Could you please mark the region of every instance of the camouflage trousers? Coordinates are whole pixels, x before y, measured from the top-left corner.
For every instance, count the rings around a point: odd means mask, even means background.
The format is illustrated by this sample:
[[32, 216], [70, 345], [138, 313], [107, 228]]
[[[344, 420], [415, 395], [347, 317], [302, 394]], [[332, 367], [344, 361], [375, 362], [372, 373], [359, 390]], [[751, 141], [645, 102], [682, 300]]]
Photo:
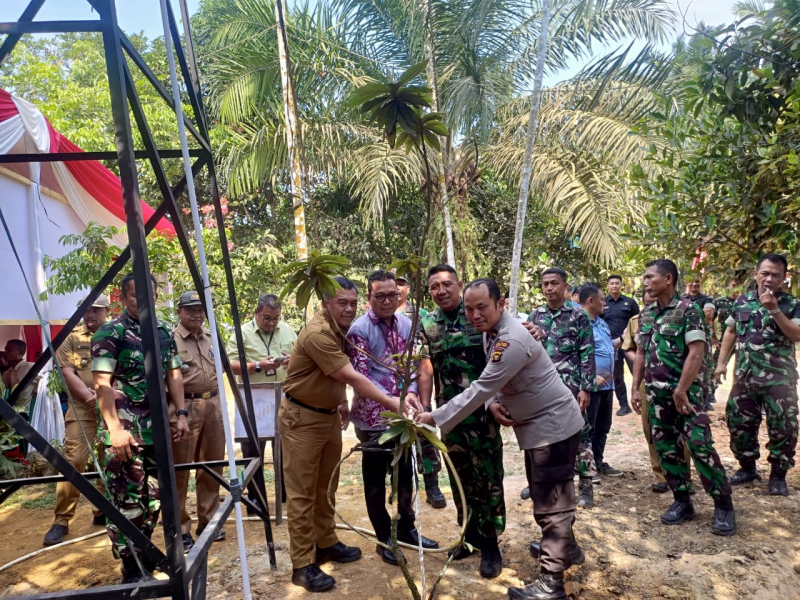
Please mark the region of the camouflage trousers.
[[581, 477], [591, 477], [597, 475], [591, 439], [592, 427], [585, 410], [583, 410], [582, 415], [584, 419], [584, 426], [581, 430], [580, 435], [580, 441], [576, 457], [575, 470]]
[[[471, 543], [480, 542], [474, 538], [495, 538], [505, 531], [506, 515], [503, 487], [504, 470], [503, 465], [503, 442], [499, 426], [489, 411], [482, 406], [443, 436], [443, 440], [448, 449], [448, 454], [454, 466], [463, 487], [468, 514], [467, 537]], [[461, 524], [465, 501], [460, 496], [452, 473], [448, 469], [454, 501], [457, 509], [458, 523]]]
[[417, 465], [417, 469], [420, 474], [425, 475], [434, 474], [438, 476], [442, 468], [442, 460], [439, 452], [431, 443], [424, 439], [421, 443], [421, 460], [418, 461]]
[[[114, 456], [110, 448], [106, 449], [107, 460], [105, 474], [111, 495], [109, 499], [129, 521], [136, 525], [149, 539], [159, 519], [160, 501], [158, 483], [155, 476], [147, 476], [145, 469], [156, 467], [154, 447], [150, 445], [142, 445], [130, 460], [124, 462]], [[112, 551], [116, 558], [131, 556], [132, 552], [126, 538], [111, 521], [107, 519], [107, 531], [112, 544]], [[141, 555], [141, 549], [136, 547], [136, 553]]]
[[679, 414], [673, 400], [673, 391], [646, 387], [652, 437], [667, 484], [672, 491], [688, 492], [690, 488], [689, 470], [691, 469], [684, 456], [684, 445], [688, 448], [705, 491], [712, 497], [726, 496], [731, 494], [731, 486], [713, 443], [710, 419], [702, 407], [702, 391], [700, 386], [692, 385], [687, 396], [691, 404], [697, 412], [687, 415]]
[[794, 457], [798, 440], [798, 400], [796, 384], [793, 380], [784, 384], [765, 386], [749, 386], [737, 382], [733, 387], [726, 406], [726, 418], [731, 437], [730, 446], [735, 457], [740, 461], [757, 460], [760, 455], [758, 440], [758, 433], [762, 418], [762, 407], [765, 411], [768, 434], [767, 450], [769, 454], [768, 461], [775, 469], [787, 470], [793, 467], [795, 463]]

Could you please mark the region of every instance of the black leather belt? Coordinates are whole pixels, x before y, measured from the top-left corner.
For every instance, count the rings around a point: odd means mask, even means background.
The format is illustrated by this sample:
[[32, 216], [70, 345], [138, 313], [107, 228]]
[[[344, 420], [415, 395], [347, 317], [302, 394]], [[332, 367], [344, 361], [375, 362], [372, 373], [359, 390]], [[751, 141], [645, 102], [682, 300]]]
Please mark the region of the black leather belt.
[[185, 396], [186, 399], [207, 399], [215, 397], [218, 395], [218, 390], [213, 391], [200, 393], [186, 393]]
[[332, 415], [336, 413], [339, 408], [329, 409], [325, 409], [311, 406], [306, 404], [287, 394], [284, 395], [290, 402], [299, 406], [306, 409], [316, 412], [328, 415]]

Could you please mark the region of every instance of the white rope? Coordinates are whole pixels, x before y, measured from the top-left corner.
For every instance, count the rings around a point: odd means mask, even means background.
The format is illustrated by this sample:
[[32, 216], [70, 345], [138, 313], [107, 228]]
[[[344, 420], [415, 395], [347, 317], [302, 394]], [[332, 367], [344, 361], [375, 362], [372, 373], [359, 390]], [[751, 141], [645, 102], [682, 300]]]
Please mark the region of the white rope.
[[418, 534], [418, 548], [420, 569], [421, 585], [421, 598], [427, 598], [425, 575], [422, 526], [420, 502], [420, 498], [418, 486], [416, 444], [411, 444], [411, 462], [412, 474], [415, 502], [416, 526]]
[[55, 545], [42, 548], [10, 562], [0, 567], [0, 573], [16, 565], [41, 554], [52, 550], [80, 542], [102, 535], [107, 535], [107, 530], [100, 530], [84, 536]]
[[[218, 383], [223, 381], [223, 372], [221, 360], [222, 351], [217, 328], [202, 234], [203, 229], [200, 220], [182, 108], [180, 92], [177, 76], [167, 9], [167, 0], [160, 0], [161, 10], [174, 105], [181, 143], [183, 164], [184, 168], [200, 267], [207, 315], [214, 353], [215, 369]], [[234, 505], [237, 535], [242, 576], [244, 600], [252, 599], [242, 517], [241, 503], [237, 497]], [[231, 433], [225, 386], [221, 385], [219, 389], [221, 412], [229, 464], [229, 474], [233, 478], [238, 475], [234, 458], [235, 454]], [[240, 485], [236, 479], [231, 480], [231, 484]]]

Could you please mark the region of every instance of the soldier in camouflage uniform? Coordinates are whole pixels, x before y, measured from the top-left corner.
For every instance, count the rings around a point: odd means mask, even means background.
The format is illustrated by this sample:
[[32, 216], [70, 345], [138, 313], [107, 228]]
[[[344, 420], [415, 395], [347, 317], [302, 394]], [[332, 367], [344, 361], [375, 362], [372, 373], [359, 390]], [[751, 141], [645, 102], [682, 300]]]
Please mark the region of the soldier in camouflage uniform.
[[[423, 475], [427, 503], [438, 510], [447, 506], [446, 500], [439, 487], [438, 478], [442, 468], [441, 457], [438, 450], [427, 440], [422, 440], [421, 445], [421, 458], [417, 466], [419, 473]], [[413, 321], [415, 311], [419, 314], [420, 322], [418, 326], [421, 325], [421, 319], [427, 315], [428, 311], [423, 308], [416, 309], [408, 299], [411, 287], [407, 279], [402, 276], [396, 276], [396, 281], [399, 294], [397, 313], [407, 317]], [[391, 271], [396, 274], [396, 270]]]
[[[468, 511], [466, 541], [481, 551], [480, 575], [489, 578], [498, 576], [503, 568], [497, 538], [505, 530], [506, 514], [503, 489], [503, 442], [499, 426], [490, 411], [481, 406], [442, 437], [464, 489], [465, 498], [461, 499], [451, 473], [451, 486], [460, 524], [464, 510]], [[428, 277], [429, 290], [438, 308], [422, 318], [420, 332], [422, 351], [428, 358], [421, 361], [418, 387], [421, 405], [431, 411], [431, 397], [435, 387], [436, 407], [441, 407], [479, 378], [486, 365], [482, 335], [467, 320], [461, 298], [462, 284], [453, 268], [447, 265], [439, 265], [430, 269]], [[471, 552], [465, 545], [454, 551], [454, 560], [466, 558]]]
[[[151, 418], [151, 394], [145, 378], [144, 356], [133, 275], [126, 275], [121, 282], [121, 299], [125, 309], [120, 316], [107, 322], [93, 335], [91, 352], [94, 383], [98, 396], [98, 407], [102, 417], [101, 437], [106, 449], [105, 475], [111, 496], [109, 500], [149, 538], [159, 518], [160, 505], [157, 479], [145, 474], [145, 469], [156, 466]], [[159, 348], [169, 399], [176, 408], [177, 420], [173, 441], [179, 441], [189, 436], [179, 358], [175, 343], [167, 326], [159, 322], [157, 331]], [[149, 580], [152, 563], [143, 556], [140, 549], [133, 546], [109, 519], [107, 526], [114, 556], [122, 559], [122, 576], [125, 583]], [[134, 551], [142, 564], [145, 572], [140, 570]], [[157, 285], [153, 279], [154, 294]]]
[[[590, 400], [590, 393], [596, 389], [596, 371], [594, 357], [594, 338], [590, 318], [578, 305], [564, 300], [564, 291], [567, 286], [567, 274], [561, 268], [551, 267], [544, 271], [542, 277], [542, 288], [548, 304], [538, 308], [528, 315], [529, 327], [536, 339], [541, 341], [563, 381], [573, 394], [580, 405], [585, 424], [582, 430], [575, 468], [580, 477], [578, 506], [590, 509], [593, 505], [593, 495], [592, 480], [597, 474], [591, 443], [591, 426], [585, 412]], [[526, 460], [526, 470], [530, 484], [530, 467]]]
[[794, 459], [798, 436], [798, 400], [796, 388], [798, 375], [794, 344], [800, 340], [800, 302], [792, 296], [781, 291], [780, 287], [785, 279], [787, 266], [785, 257], [774, 254], [767, 254], [759, 260], [755, 274], [758, 289], [742, 295], [736, 301], [726, 322], [727, 327], [723, 340], [716, 374], [718, 378], [725, 377], [728, 359], [735, 344], [736, 358], [735, 380], [726, 408], [726, 416], [731, 438], [731, 449], [742, 467], [731, 479], [732, 484], [737, 485], [760, 478], [755, 464], [759, 457], [758, 434], [763, 409], [766, 413], [769, 440], [766, 446], [771, 467], [769, 490], [770, 495], [788, 495], [786, 472], [795, 465]]
[[714, 298], [701, 292], [702, 283], [701, 277], [695, 276], [689, 281], [688, 290], [681, 298], [690, 301], [698, 307], [704, 315], [703, 324], [705, 328], [706, 338], [709, 349], [704, 355], [702, 390], [705, 410], [710, 411], [714, 410], [711, 404], [716, 403], [715, 393], [716, 385], [713, 374], [714, 370], [713, 354], [710, 350], [713, 338], [713, 321], [716, 308]]
[[675, 264], [667, 259], [648, 262], [644, 278], [645, 290], [657, 301], [641, 313], [639, 332], [636, 337], [637, 350], [634, 371], [633, 407], [638, 412], [643, 402], [639, 386], [644, 378], [653, 440], [666, 481], [673, 493], [675, 500], [671, 507], [660, 517], [665, 525], [676, 525], [694, 518], [695, 514], [690, 496], [689, 467], [684, 457], [681, 441], [688, 446], [705, 491], [714, 499], [715, 509], [711, 532], [718, 535], [732, 535], [735, 531], [735, 519], [730, 484], [713, 443], [709, 416], [703, 409], [702, 384], [703, 354], [708, 351], [703, 313], [689, 300], [677, 298], [675, 291], [678, 274]]

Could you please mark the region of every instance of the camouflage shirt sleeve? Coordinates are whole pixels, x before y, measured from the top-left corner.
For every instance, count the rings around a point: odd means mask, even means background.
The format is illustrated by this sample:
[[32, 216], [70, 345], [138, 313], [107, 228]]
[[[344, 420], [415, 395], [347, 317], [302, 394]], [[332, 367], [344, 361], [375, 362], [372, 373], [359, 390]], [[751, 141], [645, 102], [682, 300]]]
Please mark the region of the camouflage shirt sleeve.
[[174, 336], [170, 335], [169, 329], [165, 325], [161, 325], [163, 329], [170, 338], [169, 352], [169, 356], [166, 362], [166, 370], [180, 369], [182, 365], [182, 362], [179, 357], [177, 346]]
[[426, 326], [429, 320], [427, 314], [425, 315], [421, 315], [420, 321], [418, 326], [417, 339], [417, 349], [422, 358], [430, 358], [430, 353], [428, 339], [426, 333]]
[[684, 317], [684, 339], [688, 347], [692, 342], [699, 341], [706, 341], [706, 334], [704, 325], [705, 321], [705, 317], [702, 311], [695, 305], [690, 305], [686, 310]]
[[793, 302], [789, 314], [787, 315], [792, 322], [796, 324], [800, 324], [800, 302], [793, 298]]
[[97, 372], [114, 373], [116, 369], [117, 361], [121, 350], [124, 337], [124, 328], [115, 320], [103, 324], [92, 337], [91, 349], [92, 363], [92, 371]]
[[583, 391], [596, 391], [596, 369], [594, 357], [594, 340], [592, 326], [589, 317], [581, 310], [577, 318], [578, 340], [580, 359], [580, 389]]

